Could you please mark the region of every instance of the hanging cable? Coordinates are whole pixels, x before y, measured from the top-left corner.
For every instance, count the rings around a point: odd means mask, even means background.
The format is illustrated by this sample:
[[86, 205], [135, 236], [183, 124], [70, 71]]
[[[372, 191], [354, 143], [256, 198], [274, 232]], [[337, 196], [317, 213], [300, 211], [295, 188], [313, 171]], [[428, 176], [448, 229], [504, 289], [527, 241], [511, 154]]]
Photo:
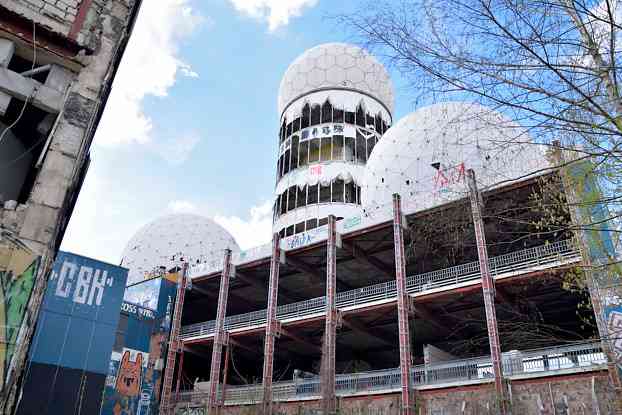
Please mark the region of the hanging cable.
[[232, 346], [231, 348], [230, 354], [231, 356], [231, 360], [233, 368], [240, 380], [241, 380], [245, 383], [243, 384], [249, 384], [248, 380], [243, 376], [241, 375], [236, 366], [233, 352], [234, 352], [234, 348]]
[[[36, 94], [37, 90], [36, 84], [34, 84], [32, 92], [29, 94], [23, 104], [19, 114], [15, 121], [4, 129], [4, 130], [0, 136], [0, 145], [4, 137], [8, 131], [14, 127], [20, 121], [31, 98]], [[30, 71], [33, 71], [36, 65], [37, 56], [36, 39], [36, 25], [33, 19], [33, 28], [32, 32], [33, 46], [33, 59], [31, 69]]]

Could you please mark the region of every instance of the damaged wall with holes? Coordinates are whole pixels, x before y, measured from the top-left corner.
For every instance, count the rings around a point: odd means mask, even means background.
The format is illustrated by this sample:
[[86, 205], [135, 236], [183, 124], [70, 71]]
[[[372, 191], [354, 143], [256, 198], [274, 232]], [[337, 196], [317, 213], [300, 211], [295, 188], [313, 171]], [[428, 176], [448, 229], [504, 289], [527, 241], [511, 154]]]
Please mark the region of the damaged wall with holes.
[[108, 98], [113, 80], [130, 36], [140, 5], [140, 0], [0, 0], [0, 305], [0, 338], [8, 343], [6, 350], [0, 354], [0, 413], [7, 413], [13, 407], [25, 357], [32, 334], [49, 270], [57, 252], [90, 162], [90, 146]]

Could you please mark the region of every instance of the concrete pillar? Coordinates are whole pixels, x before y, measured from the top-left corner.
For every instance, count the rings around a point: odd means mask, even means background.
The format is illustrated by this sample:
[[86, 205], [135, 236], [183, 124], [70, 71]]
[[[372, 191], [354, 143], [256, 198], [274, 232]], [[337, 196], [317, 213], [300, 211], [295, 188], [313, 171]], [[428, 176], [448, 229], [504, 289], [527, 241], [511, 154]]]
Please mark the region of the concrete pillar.
[[[4, 38], [0, 38], [0, 68], [6, 68], [10, 62], [13, 56], [15, 50], [15, 46], [13, 42], [9, 40]], [[0, 117], [5, 115], [11, 100], [11, 96], [10, 95], [0, 91]]]
[[278, 292], [279, 272], [281, 257], [280, 241], [278, 233], [274, 233], [272, 243], [272, 252], [268, 292], [268, 302], [266, 324], [264, 351], [263, 380], [262, 382], [263, 388], [263, 396], [262, 409], [264, 415], [272, 415], [272, 392], [274, 351], [275, 339], [279, 334], [279, 327], [276, 315], [278, 300]]
[[322, 403], [323, 413], [327, 415], [335, 413], [336, 409], [335, 382], [336, 337], [336, 333], [338, 314], [336, 306], [336, 254], [337, 244], [336, 221], [335, 216], [329, 214], [328, 219], [327, 263], [326, 274], [326, 309], [325, 330], [322, 361], [321, 381]]
[[404, 226], [401, 207], [401, 200], [399, 194], [393, 194], [393, 213], [394, 243], [398, 308], [398, 320], [399, 340], [401, 383], [401, 395], [402, 403], [401, 414], [406, 415], [414, 415], [415, 411], [415, 400], [412, 392], [411, 377], [412, 358], [409, 322], [409, 314], [411, 310], [411, 301], [406, 290], [406, 269], [404, 248], [403, 229]]
[[478, 191], [473, 170], [469, 169], [467, 172], [467, 176], [474, 228], [475, 232], [479, 264], [482, 281], [482, 285], [490, 349], [495, 385], [495, 390], [500, 403], [500, 413], [503, 414], [507, 413], [506, 391], [503, 379], [503, 372], [501, 358], [501, 353], [495, 305], [495, 292], [494, 281], [490, 272], [488, 255], [483, 222], [481, 211], [481, 196]]
[[220, 382], [220, 378], [222, 358], [222, 348], [227, 339], [224, 327], [229, 289], [229, 284], [232, 271], [231, 262], [231, 250], [226, 249], [224, 255], [223, 268], [220, 280], [220, 286], [215, 324], [215, 333], [213, 345], [210, 372], [210, 382], [208, 398], [208, 411], [215, 414], [219, 405], [218, 392], [218, 387]]

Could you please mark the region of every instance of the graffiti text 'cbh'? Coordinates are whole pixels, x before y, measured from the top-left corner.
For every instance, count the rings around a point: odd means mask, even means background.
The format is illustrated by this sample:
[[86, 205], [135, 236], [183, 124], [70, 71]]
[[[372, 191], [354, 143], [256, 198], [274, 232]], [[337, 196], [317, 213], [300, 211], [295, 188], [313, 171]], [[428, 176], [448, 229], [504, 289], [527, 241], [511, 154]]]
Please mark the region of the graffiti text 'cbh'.
[[78, 264], [68, 261], [64, 261], [61, 267], [60, 273], [52, 272], [51, 280], [58, 278], [55, 293], [56, 296], [67, 298], [71, 296], [73, 301], [80, 304], [96, 305], [100, 307], [106, 286], [112, 287], [114, 281], [112, 277], [108, 277], [108, 272], [85, 265], [79, 266]]

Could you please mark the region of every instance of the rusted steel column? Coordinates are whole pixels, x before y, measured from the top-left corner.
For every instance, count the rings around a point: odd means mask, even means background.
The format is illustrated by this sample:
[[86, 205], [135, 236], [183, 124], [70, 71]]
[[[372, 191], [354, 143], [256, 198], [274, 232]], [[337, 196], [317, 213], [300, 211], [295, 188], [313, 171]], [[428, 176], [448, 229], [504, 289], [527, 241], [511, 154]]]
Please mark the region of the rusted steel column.
[[399, 349], [400, 353], [401, 387], [401, 393], [402, 403], [401, 414], [408, 415], [414, 414], [414, 398], [411, 385], [411, 376], [412, 358], [409, 319], [411, 304], [406, 288], [406, 269], [404, 248], [403, 227], [403, 221], [401, 207], [401, 199], [399, 194], [393, 194], [393, 213], [394, 243], [398, 308]]
[[171, 401], [173, 377], [175, 366], [176, 357], [179, 347], [179, 336], [183, 306], [186, 288], [186, 281], [188, 269], [188, 264], [184, 261], [178, 282], [176, 298], [172, 321], [167, 354], [160, 405], [160, 409], [159, 413], [163, 415], [167, 415], [172, 412]]
[[229, 355], [231, 344], [227, 342], [225, 353], [225, 358], [223, 372], [223, 385], [221, 393], [220, 405], [218, 413], [221, 413], [226, 401], [226, 393], [228, 377], [229, 359]]
[[323, 365], [321, 376], [322, 408], [324, 414], [333, 414], [336, 410], [335, 381], [336, 332], [337, 324], [336, 291], [336, 253], [337, 245], [336, 220], [333, 215], [328, 215], [328, 222], [327, 261], [326, 276], [326, 308], [325, 329], [322, 361]]
[[177, 400], [179, 400], [179, 396], [181, 381], [183, 370], [184, 357], [183, 342], [182, 344], [182, 349], [180, 355], [179, 361], [178, 374], [176, 383], [175, 398]]
[[278, 233], [274, 233], [272, 243], [272, 252], [268, 292], [268, 303], [266, 321], [266, 326], [264, 350], [263, 381], [262, 380], [263, 390], [263, 401], [262, 406], [264, 415], [272, 415], [272, 392], [274, 352], [275, 338], [279, 335], [278, 323], [276, 316], [278, 297], [278, 292], [279, 272], [281, 256], [280, 241]]
[[218, 388], [220, 380], [220, 373], [222, 357], [222, 348], [226, 341], [227, 337], [224, 328], [226, 313], [231, 272], [231, 250], [225, 249], [224, 256], [223, 268], [220, 280], [220, 286], [215, 324], [215, 334], [213, 346], [210, 373], [210, 381], [208, 399], [208, 409], [210, 413], [215, 413], [218, 407], [219, 402], [218, 397]]
[[505, 388], [503, 380], [503, 376], [500, 345], [495, 306], [495, 286], [494, 281], [490, 272], [488, 255], [483, 222], [481, 211], [481, 201], [477, 186], [475, 179], [475, 172], [470, 168], [467, 172], [467, 176], [472, 213], [477, 246], [479, 264], [482, 281], [482, 286], [486, 316], [487, 326], [496, 392], [500, 402], [500, 407], [501, 413], [507, 413]]

